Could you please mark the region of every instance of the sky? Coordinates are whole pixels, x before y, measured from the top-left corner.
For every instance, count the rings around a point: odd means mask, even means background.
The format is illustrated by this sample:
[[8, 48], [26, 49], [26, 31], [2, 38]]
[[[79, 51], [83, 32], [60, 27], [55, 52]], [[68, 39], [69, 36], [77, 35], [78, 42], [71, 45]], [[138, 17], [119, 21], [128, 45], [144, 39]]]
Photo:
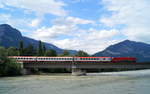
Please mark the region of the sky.
[[109, 46], [127, 39], [135, 41], [145, 42], [146, 43], [150, 43], [150, 4], [150, 0], [0, 0], [0, 24], [9, 24], [13, 27], [21, 31], [22, 35], [25, 36], [46, 42], [51, 43], [59, 47], [59, 48], [77, 50], [82, 50], [91, 54], [104, 50], [105, 48]]

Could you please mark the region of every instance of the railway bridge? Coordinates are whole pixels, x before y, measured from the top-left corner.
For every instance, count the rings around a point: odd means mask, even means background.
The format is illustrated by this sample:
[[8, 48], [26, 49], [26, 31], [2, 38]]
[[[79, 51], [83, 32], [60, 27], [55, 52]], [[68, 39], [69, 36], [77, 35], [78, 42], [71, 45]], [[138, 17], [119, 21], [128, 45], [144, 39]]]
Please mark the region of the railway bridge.
[[41, 59], [41, 57], [37, 59], [37, 57], [16, 57], [14, 58], [18, 60], [17, 61], [21, 63], [24, 70], [24, 74], [29, 73], [30, 69], [35, 68], [63, 68], [72, 69], [72, 75], [80, 75], [85, 74], [85, 70], [84, 72], [83, 69], [114, 69], [112, 68], [117, 69], [150, 69], [150, 63], [136, 63], [135, 61], [125, 62], [126, 61], [118, 62], [112, 62], [112, 59], [111, 59], [107, 57], [99, 58], [101, 57], [96, 57], [95, 59], [91, 59], [91, 57], [87, 57], [86, 59], [81, 59], [80, 57], [80, 60], [76, 58], [70, 57], [54, 57], [56, 58], [50, 57], [45, 57], [47, 58], [43, 57]]

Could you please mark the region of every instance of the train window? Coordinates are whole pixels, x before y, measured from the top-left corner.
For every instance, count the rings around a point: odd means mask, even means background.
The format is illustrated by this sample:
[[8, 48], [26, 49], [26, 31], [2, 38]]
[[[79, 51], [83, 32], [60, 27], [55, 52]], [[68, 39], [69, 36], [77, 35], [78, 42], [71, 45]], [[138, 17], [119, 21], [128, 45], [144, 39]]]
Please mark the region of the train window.
[[60, 58], [56, 58], [56, 60], [62, 60]]
[[55, 58], [55, 60], [59, 60], [59, 58]]
[[110, 58], [105, 58], [106, 61], [110, 60], [108, 59]]
[[89, 58], [86, 58], [86, 60], [89, 60]]
[[102, 58], [98, 58], [99, 61], [102, 61]]

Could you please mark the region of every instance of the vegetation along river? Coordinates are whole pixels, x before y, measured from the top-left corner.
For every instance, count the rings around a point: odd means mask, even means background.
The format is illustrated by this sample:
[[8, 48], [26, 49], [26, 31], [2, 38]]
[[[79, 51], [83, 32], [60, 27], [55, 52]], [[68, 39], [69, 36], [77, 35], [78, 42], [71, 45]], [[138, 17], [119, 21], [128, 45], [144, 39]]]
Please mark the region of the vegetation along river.
[[137, 71], [120, 72], [100, 73], [95, 73], [90, 74], [90, 73], [86, 76], [79, 76], [59, 75], [34, 75], [15, 77], [4, 77], [0, 78], [0, 94], [150, 94], [150, 70], [141, 70]]

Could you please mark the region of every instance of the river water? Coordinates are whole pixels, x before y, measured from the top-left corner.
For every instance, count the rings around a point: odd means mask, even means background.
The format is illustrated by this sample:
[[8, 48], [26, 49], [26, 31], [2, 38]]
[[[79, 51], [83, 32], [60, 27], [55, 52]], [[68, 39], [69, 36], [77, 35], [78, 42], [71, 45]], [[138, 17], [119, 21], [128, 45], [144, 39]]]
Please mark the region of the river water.
[[68, 76], [70, 75], [65, 76], [61, 75], [62, 76], [48, 75], [35, 75], [16, 77], [8, 77], [0, 78], [0, 94], [150, 94], [150, 70], [142, 70], [138, 71], [119, 72], [101, 73], [89, 73], [88, 76]]

